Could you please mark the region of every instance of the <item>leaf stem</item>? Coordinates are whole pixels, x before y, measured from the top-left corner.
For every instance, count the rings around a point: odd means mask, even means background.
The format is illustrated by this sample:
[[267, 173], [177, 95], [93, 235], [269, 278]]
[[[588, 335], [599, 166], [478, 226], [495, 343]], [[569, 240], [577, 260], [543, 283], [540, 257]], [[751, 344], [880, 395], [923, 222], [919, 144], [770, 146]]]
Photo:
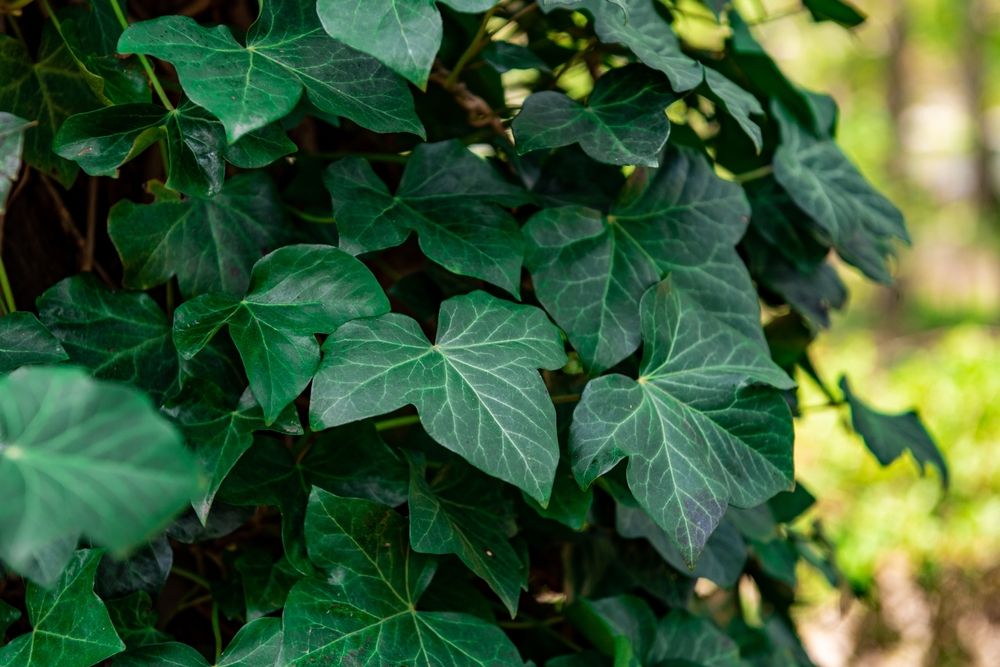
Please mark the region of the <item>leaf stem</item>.
[[219, 610], [218, 603], [213, 603], [211, 613], [211, 622], [215, 646], [215, 662], [217, 664], [222, 653], [222, 639], [219, 615]]
[[[151, 64], [144, 54], [136, 54], [151, 84], [161, 102], [167, 110], [173, 111], [174, 107], [167, 96]], [[108, 0], [123, 30], [128, 28], [129, 24], [126, 17], [118, 3], [118, 0]]]
[[0, 290], [2, 290], [4, 305], [7, 312], [11, 313], [17, 310], [7, 273], [6, 272], [2, 257], [0, 257]]
[[552, 404], [557, 405], [578, 402], [581, 398], [581, 394], [577, 394], [557, 395], [551, 396]]
[[751, 181], [762, 179], [774, 173], [773, 165], [768, 164], [741, 174], [737, 174], [733, 176], [733, 181], [740, 184]]
[[346, 157], [359, 157], [369, 161], [405, 164], [408, 159], [408, 155], [402, 155], [391, 153], [363, 152], [342, 151], [335, 151], [331, 152], [322, 152], [310, 153], [312, 156], [324, 159], [338, 159]]
[[195, 573], [175, 565], [171, 570], [171, 572], [194, 583], [199, 585], [207, 590], [211, 590], [211, 584], [203, 577]]
[[403, 427], [419, 423], [420, 420], [419, 415], [406, 415], [398, 417], [381, 420], [375, 422], [375, 428], [377, 432]]
[[490, 41], [486, 34], [489, 21], [498, 10], [499, 6], [495, 6], [486, 12], [475, 35], [469, 45], [459, 58], [455, 66], [448, 75], [444, 83], [445, 89], [451, 89], [456, 84], [461, 73], [465, 67]]
[[320, 216], [312, 214], [287, 204], [282, 207], [294, 216], [302, 220], [309, 222], [323, 224], [333, 224], [336, 222], [334, 217], [328, 216]]

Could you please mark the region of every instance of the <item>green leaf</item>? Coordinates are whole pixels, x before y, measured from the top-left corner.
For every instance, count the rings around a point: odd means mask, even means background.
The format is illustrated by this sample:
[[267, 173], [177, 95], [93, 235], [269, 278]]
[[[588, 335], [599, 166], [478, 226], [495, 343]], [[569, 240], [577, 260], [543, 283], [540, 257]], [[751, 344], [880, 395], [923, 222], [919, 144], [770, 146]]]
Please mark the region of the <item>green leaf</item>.
[[[281, 619], [267, 617], [252, 621], [243, 626], [234, 637], [226, 650], [215, 663], [213, 667], [274, 667], [277, 663], [281, 646]], [[197, 651], [190, 646], [174, 642], [143, 646], [133, 650], [115, 659], [114, 667], [211, 667], [209, 662]]]
[[814, 20], [819, 21], [833, 21], [845, 27], [851, 28], [861, 25], [867, 18], [865, 14], [847, 2], [840, 0], [803, 0], [803, 5], [808, 9]]
[[513, 70], [528, 70], [533, 69], [548, 73], [551, 69], [545, 61], [531, 49], [525, 46], [504, 41], [493, 40], [481, 51], [482, 59], [501, 74]]
[[619, 375], [605, 376], [589, 383], [574, 414], [570, 444], [575, 476], [585, 486], [628, 456], [627, 482], [637, 501], [677, 545], [685, 563], [692, 567], [730, 504], [745, 508], [756, 505], [793, 484], [791, 414], [780, 392], [767, 388], [788, 389], [795, 386], [753, 339], [700, 307], [666, 280], [648, 291], [641, 303], [644, 352], [638, 381]]
[[104, 605], [93, 591], [94, 576], [101, 557], [100, 550], [83, 550], [75, 552], [63, 573], [49, 590], [32, 583], [27, 586], [26, 603], [28, 616], [33, 628], [32, 632], [18, 637], [0, 649], [0, 667], [51, 667], [57, 665], [95, 665], [124, 650], [125, 646], [116, 634]]
[[65, 186], [71, 185], [77, 173], [77, 165], [55, 155], [51, 149], [54, 134], [63, 121], [74, 114], [96, 108], [100, 104], [51, 22], [44, 25], [36, 62], [32, 60], [22, 41], [8, 35], [0, 35], [0, 109], [38, 124], [24, 133], [24, 160], [32, 166], [56, 178]]
[[423, 130], [413, 108], [412, 98], [404, 83], [372, 59], [325, 35], [312, 5], [291, 0], [270, 0], [261, 3], [260, 16], [247, 33], [246, 45], [239, 43], [225, 25], [207, 29], [184, 16], [167, 16], [131, 25], [118, 42], [119, 53], [146, 53], [174, 64], [187, 97], [222, 120], [229, 144], [291, 113], [305, 91], [309, 101], [326, 114], [346, 117], [364, 127], [378, 132], [409, 132], [423, 136]]
[[910, 243], [902, 213], [870, 184], [844, 154], [832, 139], [818, 139], [803, 129], [783, 106], [774, 102], [772, 112], [780, 126], [781, 142], [774, 156], [774, 176], [798, 207], [808, 214], [844, 260], [858, 268], [873, 280], [885, 283], [891, 282], [891, 275], [886, 265], [887, 259], [893, 254], [892, 243], [894, 239]]
[[750, 116], [764, 116], [764, 111], [757, 98], [718, 72], [706, 67], [705, 72], [705, 83], [710, 97], [728, 113], [751, 140], [758, 153], [762, 150], [763, 144], [762, 129]]
[[118, 635], [125, 643], [128, 648], [132, 648], [169, 641], [169, 636], [155, 628], [157, 617], [150, 595], [143, 590], [124, 597], [105, 601], [109, 615]]
[[429, 258], [452, 272], [485, 280], [518, 296], [523, 247], [516, 221], [505, 211], [493, 204], [516, 205], [526, 200], [527, 193], [506, 181], [485, 161], [467, 150], [460, 141], [417, 145], [407, 163], [407, 167], [394, 197], [365, 160], [349, 157], [332, 164], [324, 174], [324, 182], [331, 194], [341, 247], [353, 254], [378, 250], [401, 244], [412, 230], [417, 233], [421, 249]]
[[740, 659], [740, 652], [736, 643], [707, 619], [694, 616], [684, 610], [674, 610], [658, 623], [655, 642], [649, 656], [649, 664], [673, 664], [668, 661], [685, 661], [706, 667], [745, 667], [745, 663]]
[[170, 335], [170, 328], [164, 313], [151, 297], [143, 293], [110, 291], [88, 273], [62, 280], [42, 294], [37, 301], [40, 319], [65, 348], [71, 362], [90, 368], [96, 377], [133, 383], [151, 394], [159, 402], [176, 380], [178, 371], [177, 357]]
[[167, 112], [162, 107], [151, 104], [124, 104], [95, 110], [71, 116], [60, 127], [53, 140], [53, 151], [63, 158], [77, 162], [84, 171], [93, 176], [117, 176], [117, 171], [120, 166], [143, 152], [146, 148], [165, 136], [164, 126]]
[[243, 587], [246, 618], [252, 620], [280, 610], [284, 607], [290, 589], [302, 576], [285, 556], [276, 562], [269, 556], [260, 552], [251, 551], [240, 556], [235, 563], [235, 568], [239, 572]]
[[645, 64], [666, 74], [674, 91], [680, 93], [694, 89], [702, 83], [705, 75], [702, 65], [682, 52], [679, 41], [668, 22], [659, 14], [650, 0], [619, 0], [613, 3], [606, 0], [549, 0], [543, 3], [543, 9], [564, 8], [578, 11], [583, 10], [593, 17], [596, 33], [604, 44], [622, 44], [631, 50]]
[[12, 114], [0, 112], [0, 216], [6, 212], [6, 203], [14, 182], [16, 181], [21, 170], [25, 131], [31, 127], [31, 123]]
[[163, 534], [146, 545], [132, 552], [124, 559], [111, 554], [106, 554], [101, 561], [95, 582], [95, 591], [104, 599], [123, 597], [139, 591], [154, 595], [159, 593], [167, 579], [173, 564], [173, 552], [169, 541]]
[[426, 466], [419, 457], [411, 460], [411, 477], [409, 495], [410, 542], [415, 552], [431, 554], [456, 554], [468, 568], [485, 581], [501, 599], [513, 618], [516, 614], [521, 590], [527, 590], [527, 567], [508, 540], [516, 531], [511, 504], [504, 496], [502, 486], [467, 466], [448, 464], [447, 473], [436, 474], [430, 484], [426, 479]]
[[14, 607], [0, 600], [0, 637], [4, 637], [9, 627], [21, 618], [21, 612]]
[[676, 98], [663, 76], [638, 64], [610, 71], [598, 80], [585, 105], [577, 102], [560, 92], [550, 91], [537, 92], [528, 97], [512, 124], [519, 153], [579, 143], [585, 152], [596, 160], [613, 164], [658, 166], [661, 152], [668, 138], [670, 126], [664, 110]]
[[318, 567], [330, 573], [322, 578], [305, 578], [292, 589], [283, 615], [284, 631], [282, 658], [284, 665], [366, 663], [403, 664], [419, 667], [438, 665], [523, 666], [517, 650], [497, 626], [464, 613], [417, 611], [416, 605], [434, 575], [436, 561], [412, 552], [407, 542], [407, 528], [404, 519], [389, 508], [364, 500], [342, 498], [315, 488], [310, 497], [306, 526], [309, 554]]
[[39, 550], [58, 540], [83, 536], [121, 553], [149, 538], [180, 510], [199, 482], [196, 467], [176, 430], [154, 410], [147, 397], [127, 386], [95, 381], [79, 369], [65, 367], [27, 367], [0, 379], [0, 484], [5, 490], [7, 501], [0, 512], [0, 558], [17, 570]]
[[278, 123], [273, 123], [246, 135], [235, 143], [225, 147], [224, 158], [235, 166], [245, 169], [258, 169], [269, 165], [280, 158], [297, 151], [297, 146], [287, 135]]
[[125, 200], [118, 202], [109, 213], [108, 232], [120, 255], [125, 268], [124, 283], [129, 288], [147, 289], [163, 283], [176, 275], [182, 295], [190, 297], [211, 292], [239, 295], [244, 293], [250, 280], [251, 268], [261, 256], [287, 239], [279, 197], [273, 183], [264, 173], [240, 174], [227, 182], [220, 193], [210, 198], [193, 197], [181, 200], [162, 197], [150, 204], [138, 204]]
[[297, 245], [280, 248], [254, 264], [246, 296], [241, 299], [218, 293], [206, 294], [183, 304], [175, 313], [174, 339], [182, 356], [188, 360], [201, 351], [223, 326], [227, 327], [244, 363], [253, 393], [263, 409], [266, 424], [272, 424], [283, 409], [299, 395], [310, 381], [319, 363], [320, 349], [314, 334], [331, 333], [341, 324], [355, 318], [377, 316], [389, 310], [388, 301], [374, 277], [362, 263], [339, 249], [320, 245]]
[[656, 619], [646, 602], [636, 596], [622, 595], [598, 600], [582, 599], [567, 610], [567, 616], [581, 632], [599, 651], [612, 658], [615, 667], [640, 667], [645, 664], [645, 657], [655, 638]]
[[747, 270], [734, 247], [745, 232], [750, 208], [740, 187], [716, 177], [709, 161], [689, 149], [670, 149], [663, 168], [657, 171], [637, 197], [614, 205], [609, 216], [581, 207], [547, 209], [535, 215], [523, 229], [528, 245], [526, 260], [540, 302], [564, 330], [585, 364], [593, 373], [614, 366], [639, 346], [639, 299], [648, 288], [669, 274], [674, 287], [764, 348], [758, 303]]
[[[441, 15], [432, 0], [319, 0], [317, 4], [318, 15], [327, 33], [337, 40], [375, 57], [390, 68], [421, 88], [425, 89], [435, 56], [441, 43], [443, 32]], [[497, 0], [439, 0], [459, 12], [483, 12], [493, 7]]]
[[[253, 432], [265, 429], [264, 414], [249, 389], [236, 401], [231, 400], [211, 383], [195, 383], [186, 393], [186, 397], [165, 409], [165, 413], [181, 425], [186, 438], [208, 479], [208, 483], [199, 488], [192, 498], [192, 504], [200, 520], [206, 522], [215, 496], [228, 474], [253, 443]], [[302, 435], [302, 429], [293, 406], [288, 406], [269, 429], [292, 435]]]
[[840, 377], [840, 387], [851, 410], [851, 420], [853, 428], [862, 438], [869, 449], [876, 457], [882, 466], [887, 466], [909, 450], [923, 473], [928, 465], [936, 467], [940, 475], [942, 484], [947, 490], [949, 482], [949, 475], [946, 461], [915, 411], [910, 411], [898, 414], [887, 414], [873, 409], [852, 392], [846, 377]]
[[446, 300], [441, 307], [436, 344], [430, 344], [416, 321], [395, 313], [345, 324], [324, 343], [324, 359], [314, 381], [309, 419], [315, 431], [386, 413], [409, 404], [415, 405], [427, 434], [486, 473], [512, 483], [545, 505], [549, 497], [559, 456], [554, 409], [536, 368], [559, 369], [566, 361], [558, 331], [539, 309], [512, 303], [478, 292]]
[[537, 501], [524, 494], [524, 499], [540, 516], [557, 521], [576, 531], [582, 530], [587, 520], [593, 501], [593, 489], [581, 489], [573, 474], [566, 457], [560, 457], [549, 504], [543, 508]]
[[68, 356], [60, 343], [41, 323], [34, 314], [23, 312], [14, 312], [0, 318], [0, 374], [9, 372], [27, 364], [54, 364], [67, 359]]

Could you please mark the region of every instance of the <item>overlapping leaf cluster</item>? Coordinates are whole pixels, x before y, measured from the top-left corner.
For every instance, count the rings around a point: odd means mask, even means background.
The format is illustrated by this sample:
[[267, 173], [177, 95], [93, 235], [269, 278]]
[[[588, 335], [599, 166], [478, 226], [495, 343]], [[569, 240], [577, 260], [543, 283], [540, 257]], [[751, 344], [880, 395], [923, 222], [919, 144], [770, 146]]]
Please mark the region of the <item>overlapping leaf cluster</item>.
[[[29, 304], [17, 302], [0, 262], [0, 486], [0, 560], [7, 572], [0, 622], [0, 665], [293, 665], [809, 665], [790, 619], [798, 561], [810, 562], [836, 584], [839, 576], [821, 532], [797, 520], [813, 502], [794, 471], [795, 376], [818, 382], [884, 464], [906, 451], [947, 478], [946, 465], [916, 415], [883, 415], [861, 402], [843, 379], [837, 394], [809, 361], [808, 345], [847, 298], [836, 267], [889, 282], [894, 244], [908, 239], [900, 211], [869, 184], [837, 146], [835, 103], [788, 80], [752, 35], [755, 3], [672, 3], [655, 0], [262, 0], [251, 26], [227, 3], [129, 23], [127, 2], [100, 0], [60, 8], [42, 0], [10, 11], [0, 43], [0, 215], [16, 226], [14, 194], [33, 169], [54, 192], [90, 183], [89, 218], [107, 222], [82, 243], [87, 260]], [[761, 592], [760, 625], [706, 604], [693, 591], [697, 577], [715, 582], [731, 609], [744, 610], [736, 584], [745, 575]], [[854, 26], [865, 17], [841, 0], [804, 0], [814, 18]], [[103, 235], [122, 272], [91, 271]], [[691, 12], [703, 32], [697, 47], [690, 41]]]

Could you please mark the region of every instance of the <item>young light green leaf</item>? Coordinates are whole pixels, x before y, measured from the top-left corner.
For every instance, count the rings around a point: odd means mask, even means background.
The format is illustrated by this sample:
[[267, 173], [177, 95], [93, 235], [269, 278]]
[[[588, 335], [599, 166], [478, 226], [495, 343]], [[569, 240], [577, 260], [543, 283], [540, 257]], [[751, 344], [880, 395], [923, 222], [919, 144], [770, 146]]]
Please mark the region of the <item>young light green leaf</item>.
[[94, 576], [101, 557], [100, 550], [82, 550], [75, 552], [60, 577], [49, 590], [32, 583], [27, 586], [26, 603], [29, 620], [34, 628], [31, 632], [18, 637], [0, 649], [0, 664], [4, 667], [51, 667], [57, 665], [95, 665], [124, 650], [125, 646], [116, 633], [103, 603], [93, 591]]
[[55, 155], [51, 149], [54, 134], [63, 121], [74, 114], [97, 108], [100, 104], [51, 22], [44, 25], [36, 61], [32, 60], [23, 42], [10, 35], [0, 35], [0, 109], [30, 121], [37, 121], [37, 126], [28, 129], [24, 136], [24, 158], [27, 163], [43, 172], [56, 177], [63, 185], [70, 186], [77, 175], [77, 165]]
[[262, 172], [238, 175], [227, 182], [221, 192], [212, 197], [191, 197], [183, 200], [161, 197], [151, 204], [144, 205], [125, 200], [119, 201], [109, 212], [108, 232], [120, 255], [125, 269], [124, 284], [130, 288], [147, 289], [163, 283], [176, 275], [182, 295], [192, 297], [211, 292], [239, 295], [244, 293], [250, 280], [251, 268], [261, 256], [287, 239], [280, 202], [273, 182]]
[[892, 241], [897, 240], [910, 243], [902, 213], [872, 186], [849, 160], [832, 139], [819, 139], [804, 129], [784, 107], [775, 101], [771, 112], [780, 124], [781, 142], [774, 156], [774, 176], [797, 206], [807, 213], [845, 261], [855, 266], [874, 280], [885, 283], [891, 282], [891, 275], [886, 265], [887, 259], [893, 254]]
[[0, 379], [0, 485], [5, 489], [6, 500], [0, 513], [0, 558], [18, 570], [39, 551], [58, 540], [84, 535], [97, 544], [121, 553], [148, 538], [182, 507], [198, 485], [197, 469], [178, 432], [154, 410], [147, 397], [129, 387], [92, 380], [83, 370], [67, 367], [28, 367]]
[[21, 170], [25, 131], [31, 127], [31, 123], [10, 113], [0, 112], [0, 216], [6, 212], [6, 203], [14, 182], [16, 181]]
[[65, 348], [71, 362], [90, 368], [96, 377], [133, 383], [148, 392], [157, 400], [161, 400], [176, 380], [178, 371], [177, 355], [170, 337], [170, 328], [164, 313], [152, 298], [143, 293], [110, 291], [89, 274], [82, 274], [61, 281], [42, 294], [37, 301], [40, 319]]
[[767, 388], [788, 389], [795, 385], [771, 360], [766, 349], [761, 349], [757, 341], [703, 309], [667, 280], [650, 289], [640, 302], [644, 351], [638, 382], [621, 375], [605, 376], [588, 384], [574, 414], [570, 444], [575, 475], [582, 485], [588, 485], [628, 456], [627, 482], [637, 501], [677, 545], [685, 563], [692, 567], [730, 504], [742, 507], [754, 506], [793, 484], [791, 414], [780, 392]]
[[314, 381], [310, 409], [310, 421], [315, 431], [382, 414], [410, 404], [415, 405], [425, 429], [432, 438], [487, 473], [517, 486], [545, 505], [548, 501], [559, 456], [554, 410], [537, 368], [553, 370], [563, 367], [566, 359], [558, 331], [539, 309], [507, 302], [479, 291], [447, 300], [441, 307], [436, 344], [430, 344], [416, 321], [396, 313], [349, 323], [338, 329], [324, 344], [324, 359]]
[[185, 302], [175, 313], [174, 340], [182, 356], [189, 359], [199, 352], [223, 326], [227, 327], [244, 363], [253, 393], [263, 409], [266, 424], [272, 424], [283, 409], [304, 390], [318, 367], [320, 352], [315, 334], [331, 333], [340, 325], [355, 318], [376, 316], [389, 311], [388, 301], [374, 277], [360, 261], [333, 246], [313, 245], [293, 245], [274, 251], [254, 264], [246, 296], [242, 298], [213, 293]]
[[645, 64], [666, 74], [674, 91], [679, 93], [692, 90], [701, 84], [705, 77], [702, 65], [682, 52], [679, 41], [670, 25], [657, 11], [650, 0], [618, 0], [614, 2], [607, 0], [547, 0], [542, 6], [547, 11], [557, 8], [585, 11], [593, 17], [596, 33], [604, 44], [622, 44], [631, 50]]
[[846, 377], [841, 377], [840, 387], [851, 410], [851, 420], [853, 428], [862, 438], [869, 449], [876, 457], [882, 466], [887, 466], [909, 450], [923, 473], [928, 465], [938, 468], [942, 485], [947, 489], [949, 482], [949, 475], [946, 461], [915, 411], [910, 411], [898, 414], [887, 414], [873, 409], [852, 392]]
[[734, 247], [744, 234], [751, 209], [740, 187], [717, 178], [705, 157], [687, 149], [671, 149], [660, 169], [636, 198], [613, 207], [610, 215], [579, 207], [549, 208], [535, 215], [523, 229], [528, 245], [526, 260], [539, 301], [562, 327], [587, 367], [594, 372], [613, 366], [634, 351], [639, 345], [639, 301], [645, 291], [669, 273], [674, 287], [764, 348], [758, 303], [747, 270]]
[[670, 125], [664, 110], [675, 98], [665, 78], [659, 73], [638, 64], [610, 71], [598, 80], [585, 105], [577, 102], [560, 92], [550, 91], [537, 92], [528, 97], [512, 125], [519, 153], [579, 143], [583, 150], [596, 160], [613, 164], [659, 166], [660, 155], [669, 135]]
[[358, 158], [348, 158], [332, 164], [324, 173], [324, 181], [331, 194], [342, 249], [355, 254], [391, 247], [403, 242], [411, 229], [417, 233], [421, 249], [431, 259], [452, 272], [486, 280], [518, 296], [523, 244], [515, 220], [505, 211], [493, 204], [516, 205], [527, 200], [527, 193], [506, 181], [484, 160], [471, 153], [460, 141], [454, 140], [432, 144], [421, 144], [413, 151], [395, 197], [366, 162]]
[[280, 664], [290, 667], [309, 664], [380, 663], [430, 667], [443, 664], [501, 667], [523, 665], [516, 648], [496, 625], [464, 613], [418, 611], [415, 607], [434, 575], [436, 562], [412, 551], [408, 543], [406, 524], [402, 517], [389, 508], [364, 500], [342, 498], [315, 488], [311, 495], [305, 524], [310, 559], [329, 576], [305, 578], [291, 590], [283, 616], [284, 632]]
[[736, 643], [719, 629], [709, 619], [697, 617], [683, 610], [674, 610], [660, 621], [656, 629], [656, 638], [649, 655], [649, 664], [675, 664], [670, 661], [682, 661], [707, 667], [745, 667], [746, 663], [741, 660], [739, 648]]
[[[281, 619], [266, 617], [249, 622], [238, 631], [227, 648], [215, 663], [214, 667], [274, 667], [277, 663], [281, 646]], [[143, 646], [129, 651], [115, 659], [114, 667], [213, 667], [198, 651], [187, 645], [175, 642], [169, 642]]]
[[422, 127], [414, 112], [412, 98], [404, 83], [374, 60], [328, 37], [323, 31], [313, 5], [292, 0], [269, 0], [261, 3], [260, 15], [247, 34], [245, 46], [237, 41], [227, 27], [204, 28], [186, 16], [167, 16], [131, 25], [117, 43], [120, 53], [146, 53], [174, 64], [187, 97], [223, 121], [229, 143], [290, 114], [304, 93], [320, 111], [335, 116], [344, 116], [369, 129], [381, 132], [409, 132], [423, 136]]
[[[324, 28], [330, 36], [354, 48], [371, 55], [422, 89], [426, 87], [431, 68], [441, 42], [443, 33], [441, 16], [433, 0], [319, 0], [316, 8]], [[473, 13], [486, 11], [496, 4], [496, 0], [439, 0], [459, 12]]]
[[516, 614], [521, 590], [527, 588], [527, 567], [508, 540], [516, 532], [511, 505], [504, 497], [502, 488], [496, 481], [482, 475], [470, 467], [453, 465], [447, 475], [436, 475], [432, 484], [426, 480], [426, 464], [418, 457], [412, 457], [409, 499], [410, 542], [414, 550], [420, 553], [457, 555], [467, 567], [486, 582], [501, 599], [513, 618]]
[[6, 373], [28, 364], [53, 364], [67, 359], [68, 356], [60, 343], [41, 323], [34, 314], [26, 312], [13, 312], [0, 319], [0, 374]]
[[[200, 520], [206, 522], [215, 496], [228, 474], [253, 443], [253, 432], [265, 429], [264, 414], [248, 388], [235, 402], [209, 382], [197, 382], [186, 389], [183, 399], [165, 408], [165, 413], [179, 423], [203, 471], [208, 475], [208, 483], [199, 488], [192, 498], [192, 504]], [[292, 435], [302, 435], [302, 429], [293, 406], [288, 406], [269, 429]]]

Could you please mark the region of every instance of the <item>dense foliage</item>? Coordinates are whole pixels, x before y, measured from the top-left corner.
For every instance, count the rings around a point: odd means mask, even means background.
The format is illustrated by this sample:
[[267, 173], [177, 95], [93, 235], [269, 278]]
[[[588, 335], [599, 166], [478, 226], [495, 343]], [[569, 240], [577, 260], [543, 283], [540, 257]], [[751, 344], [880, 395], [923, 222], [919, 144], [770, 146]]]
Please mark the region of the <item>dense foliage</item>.
[[[894, 242], [908, 240], [901, 213], [863, 178], [834, 142], [838, 113], [832, 100], [789, 82], [753, 36], [756, 3], [633, 0], [264, 0], [251, 3], [0, 0], [0, 219], [4, 222], [0, 332], [0, 666], [174, 665], [809, 665], [790, 618], [800, 560], [842, 584], [820, 527], [797, 520], [814, 499], [794, 478], [793, 418], [799, 411], [795, 378], [818, 384], [883, 464], [907, 452], [948, 479], [944, 461], [915, 414], [884, 415], [860, 401], [843, 378], [836, 388], [810, 362], [808, 347], [847, 297], [835, 266], [888, 283]], [[841, 0], [802, 0], [814, 19], [855, 26], [865, 17]]]

